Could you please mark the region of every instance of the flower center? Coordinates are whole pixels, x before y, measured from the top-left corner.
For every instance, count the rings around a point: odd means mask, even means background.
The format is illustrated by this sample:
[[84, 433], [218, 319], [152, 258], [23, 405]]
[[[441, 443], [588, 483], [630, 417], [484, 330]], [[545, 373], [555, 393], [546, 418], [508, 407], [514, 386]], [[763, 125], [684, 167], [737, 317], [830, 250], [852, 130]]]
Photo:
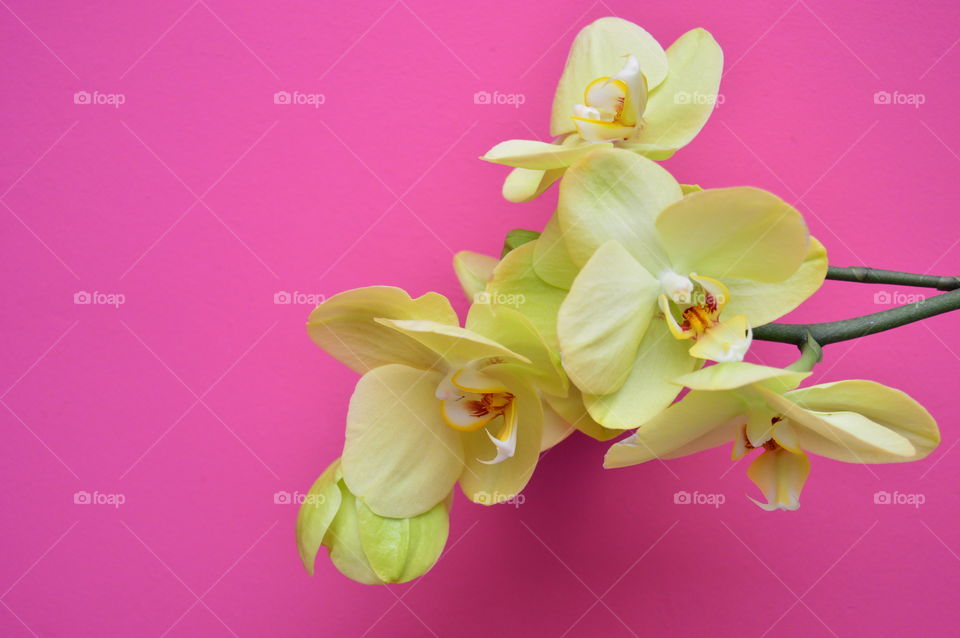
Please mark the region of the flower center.
[[690, 354], [695, 357], [717, 361], [741, 361], [751, 342], [752, 335], [745, 316], [737, 315], [721, 323], [720, 315], [729, 298], [729, 291], [721, 281], [691, 273], [688, 278], [669, 270], [660, 275], [660, 281], [663, 292], [657, 300], [671, 334], [678, 339], [690, 339], [696, 342], [690, 349]]
[[641, 71], [639, 62], [635, 56], [628, 55], [623, 69], [615, 75], [597, 78], [588, 84], [584, 92], [584, 103], [574, 105], [572, 118], [580, 134], [585, 140], [593, 142], [608, 141], [616, 142], [629, 140], [641, 129], [641, 122], [647, 99], [646, 81]]
[[516, 396], [494, 376], [483, 372], [480, 367], [491, 362], [473, 362], [450, 372], [439, 384], [436, 394], [442, 419], [450, 428], [465, 433], [477, 431], [498, 420], [502, 423], [496, 436], [486, 429], [486, 433], [496, 449], [496, 455], [492, 460], [480, 462], [491, 464], [499, 463], [513, 456], [516, 447], [518, 413]]

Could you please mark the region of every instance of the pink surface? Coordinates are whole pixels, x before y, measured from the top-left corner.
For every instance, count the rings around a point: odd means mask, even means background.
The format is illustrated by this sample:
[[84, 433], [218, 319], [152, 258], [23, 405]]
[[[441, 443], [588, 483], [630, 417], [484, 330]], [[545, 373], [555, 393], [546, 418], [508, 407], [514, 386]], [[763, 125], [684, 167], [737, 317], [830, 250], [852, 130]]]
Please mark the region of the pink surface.
[[[546, 136], [551, 95], [576, 29], [605, 14], [638, 21], [665, 44], [696, 25], [710, 29], [726, 51], [725, 100], [698, 139], [667, 164], [680, 180], [710, 187], [749, 184], [771, 189], [798, 205], [837, 265], [869, 265], [953, 275], [959, 271], [960, 59], [956, 2], [767, 1], [571, 2], [283, 2], [43, 3], [9, 0], [0, 11], [0, 58], [4, 59], [0, 163], [3, 321], [2, 402], [0, 636], [632, 636], [954, 635], [960, 619], [960, 528], [957, 524], [960, 423], [956, 315], [830, 348], [814, 379], [872, 378], [907, 391], [927, 406], [943, 426], [944, 444], [929, 460], [910, 465], [862, 467], [815, 459], [799, 512], [764, 514], [744, 497], [754, 488], [724, 450], [616, 471], [601, 470], [604, 445], [579, 437], [546, 454], [519, 507], [473, 507], [458, 494], [448, 552], [426, 579], [398, 587], [366, 587], [347, 581], [322, 558], [312, 580], [299, 565], [293, 540], [296, 506], [275, 503], [274, 493], [304, 491], [341, 449], [345, 409], [356, 376], [310, 344], [302, 329], [312, 297], [374, 283], [441, 291], [466, 308], [449, 264], [455, 249], [497, 252], [506, 229], [542, 226], [553, 208], [555, 189], [531, 205], [510, 205], [499, 196], [506, 170], [475, 159], [494, 143], [513, 137]], [[826, 320], [876, 310], [875, 292], [912, 292], [832, 282], [792, 318]], [[725, 496], [720, 507], [674, 504], [679, 490]], [[789, 347], [761, 343], [753, 359], [783, 364], [794, 355]], [[523, 95], [522, 106], [474, 104], [477, 91]], [[874, 504], [877, 491], [923, 496], [922, 506]], [[324, 96], [323, 104], [274, 104], [277, 91]], [[874, 103], [876, 91], [923, 96], [923, 105]], [[74, 104], [77, 91], [119, 104]], [[94, 301], [123, 303], [74, 304], [78, 292], [101, 293]], [[77, 491], [114, 504], [74, 504]], [[273, 301], [283, 291], [304, 293], [288, 305]]]

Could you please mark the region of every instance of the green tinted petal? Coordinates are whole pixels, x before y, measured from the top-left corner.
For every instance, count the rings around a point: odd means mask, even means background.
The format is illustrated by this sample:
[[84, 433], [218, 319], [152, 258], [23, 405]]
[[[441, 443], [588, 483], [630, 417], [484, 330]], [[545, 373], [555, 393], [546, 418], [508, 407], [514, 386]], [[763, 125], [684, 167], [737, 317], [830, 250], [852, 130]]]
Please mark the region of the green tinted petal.
[[346, 486], [344, 482], [340, 480], [339, 485], [342, 503], [332, 523], [324, 540], [324, 545], [330, 549], [330, 559], [342, 574], [355, 581], [365, 584], [384, 584], [370, 565], [365, 556], [360, 535], [355, 497]]
[[566, 394], [569, 383], [560, 363], [559, 355], [552, 350], [531, 321], [519, 311], [508, 306], [492, 304], [474, 304], [469, 312], [466, 324], [469, 329], [480, 334], [529, 359], [530, 363], [509, 364], [531, 384], [545, 392], [562, 396]]
[[558, 288], [569, 290], [579, 269], [573, 262], [566, 247], [556, 212], [551, 217], [543, 231], [534, 250], [533, 265], [537, 275], [547, 283]]
[[340, 480], [340, 460], [336, 459], [321, 475], [314, 483], [299, 509], [296, 524], [296, 534], [298, 550], [301, 560], [309, 574], [313, 576], [316, 556], [329, 528], [341, 505], [341, 493], [338, 484]]
[[593, 152], [571, 166], [561, 184], [557, 213], [560, 227], [572, 261], [580, 266], [586, 263], [598, 247], [610, 240], [618, 241], [649, 271], [657, 275], [670, 264], [654, 226], [656, 218], [665, 207], [681, 198], [680, 186], [668, 172], [653, 161], [624, 150], [612, 149]]
[[513, 300], [517, 303], [516, 308], [531, 321], [552, 350], [559, 352], [556, 334], [557, 314], [567, 291], [550, 285], [538, 276], [533, 265], [533, 260], [537, 245], [540, 239], [523, 245], [507, 254], [494, 271], [487, 290], [491, 300]]
[[710, 189], [688, 195], [664, 209], [656, 221], [657, 232], [678, 273], [686, 274], [692, 272], [715, 278], [738, 277], [764, 282], [781, 282], [796, 272], [807, 256], [809, 236], [803, 218], [797, 210], [771, 193], [751, 187], [736, 187], [721, 189]]
[[671, 335], [662, 319], [654, 319], [642, 340], [632, 369], [627, 379], [617, 392], [606, 395], [584, 395], [584, 402], [592, 417], [605, 427], [623, 429], [634, 428], [654, 417], [674, 401], [682, 387], [670, 381], [698, 368], [703, 362], [688, 355], [689, 341], [676, 339]]
[[700, 131], [708, 119], [716, 103], [723, 65], [723, 54], [719, 46], [709, 32], [698, 28], [684, 34], [668, 48], [666, 53], [669, 69], [665, 82], [650, 94], [644, 116], [644, 126], [635, 142], [628, 147], [641, 152], [662, 156], [664, 148], [678, 149], [689, 143]]
[[776, 320], [793, 310], [820, 288], [826, 276], [828, 264], [826, 251], [822, 244], [812, 236], [805, 259], [796, 272], [785, 281], [774, 283], [762, 283], [747, 279], [724, 278], [723, 283], [728, 287], [730, 299], [723, 313], [734, 315], [741, 314], [746, 316], [751, 326], [756, 327]]
[[622, 385], [633, 366], [639, 345], [657, 308], [656, 299], [660, 289], [660, 283], [649, 273], [616, 241], [610, 241], [600, 247], [578, 275], [560, 309], [558, 317], [558, 334], [564, 368], [572, 381], [586, 394], [611, 394]]
[[402, 583], [421, 576], [433, 566], [440, 555], [448, 537], [449, 523], [446, 501], [439, 503], [427, 512], [412, 518], [391, 518], [379, 516], [365, 505], [360, 499], [356, 503], [360, 537], [365, 557], [378, 578], [387, 583]]

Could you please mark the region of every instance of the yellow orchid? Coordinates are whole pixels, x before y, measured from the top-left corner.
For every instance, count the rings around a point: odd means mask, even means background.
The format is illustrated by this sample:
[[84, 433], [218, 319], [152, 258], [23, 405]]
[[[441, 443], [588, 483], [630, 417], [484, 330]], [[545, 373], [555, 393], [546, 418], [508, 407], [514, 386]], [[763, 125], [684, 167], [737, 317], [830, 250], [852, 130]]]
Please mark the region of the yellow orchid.
[[424, 513], [445, 498], [457, 481], [470, 500], [487, 504], [509, 499], [524, 487], [534, 470], [543, 439], [544, 420], [556, 417], [542, 410], [540, 392], [566, 396], [568, 384], [554, 353], [550, 351], [529, 320], [514, 309], [486, 304], [473, 304], [464, 329], [446, 298], [434, 292], [413, 299], [400, 288], [371, 287], [348, 291], [332, 297], [312, 311], [307, 325], [310, 338], [336, 358], [362, 374], [350, 401], [342, 463], [343, 478], [350, 491], [380, 516], [404, 518]]
[[494, 270], [487, 289], [494, 295], [524, 294], [529, 301], [521, 309], [562, 355], [564, 370], [579, 389], [591, 417], [607, 428], [628, 429], [653, 417], [676, 397], [680, 389], [669, 380], [698, 368], [704, 359], [731, 360], [741, 359], [750, 342], [750, 328], [773, 321], [796, 307], [821, 286], [827, 268], [825, 249], [809, 235], [800, 213], [772, 194], [753, 188], [690, 190], [687, 196], [674, 178], [655, 162], [621, 149], [598, 150], [573, 165], [562, 182], [558, 210], [539, 239], [510, 252]]
[[313, 575], [316, 558], [321, 546], [327, 546], [331, 560], [340, 572], [355, 581], [366, 584], [400, 583], [409, 581], [426, 573], [437, 561], [448, 537], [450, 498], [446, 498], [424, 513], [410, 518], [390, 518], [377, 515], [362, 500], [355, 497], [344, 483], [339, 458], [328, 467], [312, 486], [298, 512], [296, 534], [300, 558], [309, 574]]
[[811, 468], [806, 452], [844, 462], [877, 464], [913, 461], [927, 457], [941, 441], [935, 420], [921, 405], [901, 391], [871, 381], [849, 380], [796, 389], [810, 373], [787, 370], [741, 362], [720, 363], [677, 378], [675, 382], [692, 390], [684, 398], [641, 426], [634, 434], [609, 448], [603, 465], [608, 468], [624, 467], [656, 459], [676, 458], [732, 442], [732, 458], [736, 461], [755, 449], [763, 450], [746, 472], [766, 497], [767, 504], [751, 499], [766, 510], [799, 508], [799, 496]]
[[582, 156], [600, 148], [621, 147], [657, 160], [667, 159], [696, 136], [709, 118], [717, 99], [723, 63], [722, 51], [710, 34], [702, 29], [693, 29], [680, 37], [665, 51], [650, 34], [640, 27], [621, 18], [607, 17], [598, 20], [581, 30], [574, 41], [554, 97], [550, 133], [555, 139], [554, 143], [525, 140], [508, 140], [493, 147], [482, 159], [515, 168], [504, 183], [503, 194], [508, 201], [521, 202], [535, 198], [562, 176], [566, 168]]

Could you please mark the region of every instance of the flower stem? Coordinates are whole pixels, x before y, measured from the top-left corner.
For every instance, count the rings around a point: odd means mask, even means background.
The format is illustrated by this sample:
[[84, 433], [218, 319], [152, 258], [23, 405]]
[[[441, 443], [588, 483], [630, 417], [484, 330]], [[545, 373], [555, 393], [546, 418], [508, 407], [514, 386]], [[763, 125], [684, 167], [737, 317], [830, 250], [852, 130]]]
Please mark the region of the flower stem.
[[948, 291], [960, 288], [960, 277], [954, 276], [941, 276], [910, 273], [865, 267], [841, 267], [829, 266], [826, 278], [830, 280], [845, 281], [860, 283], [871, 283], [932, 288], [943, 291]]
[[[888, 330], [915, 322], [934, 316], [960, 309], [960, 284], [955, 289], [918, 302], [863, 316], [838, 321], [806, 324], [787, 324], [771, 323], [753, 329], [753, 338], [758, 340], [788, 343], [801, 347], [811, 338], [821, 346], [853, 339]], [[911, 275], [911, 277], [927, 277], [924, 275]], [[894, 271], [877, 271], [883, 273], [889, 273]], [[904, 283], [898, 285], [921, 285]], [[906, 275], [906, 273], [894, 273], [898, 275]], [[893, 283], [886, 279], [885, 283]]]

